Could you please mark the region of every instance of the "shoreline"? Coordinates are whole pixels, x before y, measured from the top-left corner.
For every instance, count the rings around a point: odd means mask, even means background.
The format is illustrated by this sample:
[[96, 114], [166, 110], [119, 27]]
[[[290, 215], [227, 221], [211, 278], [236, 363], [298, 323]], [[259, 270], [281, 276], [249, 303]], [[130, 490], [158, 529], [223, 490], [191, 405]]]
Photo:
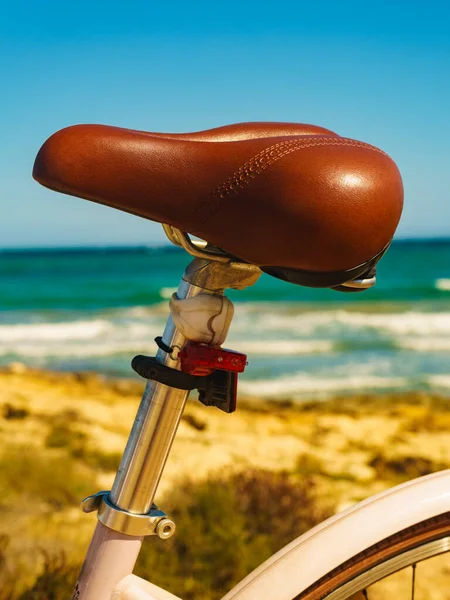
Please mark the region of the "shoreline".
[[[371, 407], [382, 406], [395, 401], [402, 403], [418, 405], [422, 404], [445, 405], [448, 401], [450, 407], [450, 393], [432, 392], [414, 389], [397, 391], [343, 392], [331, 392], [326, 396], [318, 398], [304, 399], [288, 398], [284, 397], [278, 400], [240, 392], [238, 386], [238, 408], [252, 411], [257, 409], [266, 410], [272, 407], [275, 409], [310, 410], [316, 407], [331, 408], [334, 412], [340, 404], [344, 409], [350, 405], [354, 406], [365, 403]], [[6, 365], [0, 366], [0, 379], [9, 375], [30, 377], [48, 384], [66, 384], [73, 383], [97, 390], [109, 391], [124, 396], [137, 396], [142, 395], [147, 381], [142, 378], [118, 376], [103, 373], [96, 371], [60, 370], [32, 367], [20, 362], [12, 362]], [[187, 402], [195, 402], [194, 392]]]

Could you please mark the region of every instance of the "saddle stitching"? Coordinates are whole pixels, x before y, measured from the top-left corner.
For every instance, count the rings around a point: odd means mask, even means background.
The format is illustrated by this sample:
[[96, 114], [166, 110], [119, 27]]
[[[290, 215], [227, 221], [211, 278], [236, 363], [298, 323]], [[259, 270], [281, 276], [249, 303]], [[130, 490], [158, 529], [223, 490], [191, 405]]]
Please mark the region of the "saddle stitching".
[[317, 136], [313, 139], [302, 139], [286, 140], [272, 145], [261, 151], [246, 162], [225, 181], [221, 184], [204, 200], [193, 209], [188, 216], [193, 219], [200, 211], [204, 212], [191, 231], [196, 231], [215, 215], [221, 207], [221, 200], [231, 196], [235, 196], [263, 171], [285, 156], [302, 149], [318, 146], [344, 146], [365, 148], [381, 154], [387, 156], [385, 152], [368, 144], [347, 138], [337, 138]]

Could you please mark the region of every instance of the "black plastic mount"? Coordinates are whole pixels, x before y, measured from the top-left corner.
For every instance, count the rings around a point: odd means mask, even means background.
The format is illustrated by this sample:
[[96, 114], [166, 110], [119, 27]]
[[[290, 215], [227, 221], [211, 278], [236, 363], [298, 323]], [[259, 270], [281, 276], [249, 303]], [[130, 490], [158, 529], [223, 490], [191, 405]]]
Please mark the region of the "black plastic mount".
[[188, 374], [169, 367], [158, 362], [155, 357], [150, 357], [139, 355], [132, 359], [132, 369], [142, 377], [146, 379], [155, 381], [173, 388], [192, 391], [198, 389], [200, 402], [207, 406], [215, 406], [226, 413], [230, 413], [236, 411], [237, 373], [222, 371], [215, 371], [211, 374], [206, 376], [197, 376]]

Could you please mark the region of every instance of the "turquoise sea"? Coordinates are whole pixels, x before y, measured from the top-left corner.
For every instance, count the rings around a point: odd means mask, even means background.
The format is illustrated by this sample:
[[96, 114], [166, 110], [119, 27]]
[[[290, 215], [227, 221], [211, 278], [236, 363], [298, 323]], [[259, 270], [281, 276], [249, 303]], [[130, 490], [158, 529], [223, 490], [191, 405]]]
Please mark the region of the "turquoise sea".
[[[376, 288], [358, 295], [298, 287], [264, 275], [254, 287], [228, 294], [235, 304], [235, 317], [226, 346], [248, 354], [249, 364], [239, 383], [242, 392], [266, 397], [303, 399], [344, 393], [374, 391], [430, 390], [450, 394], [450, 241], [396, 241], [380, 264]], [[190, 257], [181, 250], [171, 247], [155, 248], [122, 248], [61, 250], [21, 250], [0, 252], [0, 364], [18, 361], [34, 366], [63, 370], [91, 370], [116, 375], [133, 377], [129, 362], [136, 353], [155, 353], [154, 337], [161, 334], [168, 312], [168, 299], [174, 290]]]

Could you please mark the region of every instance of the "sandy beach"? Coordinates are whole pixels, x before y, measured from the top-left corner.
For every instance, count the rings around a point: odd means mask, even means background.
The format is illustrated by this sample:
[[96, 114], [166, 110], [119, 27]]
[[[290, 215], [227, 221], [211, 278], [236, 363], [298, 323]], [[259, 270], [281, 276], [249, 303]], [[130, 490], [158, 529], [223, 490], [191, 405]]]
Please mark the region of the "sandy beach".
[[[298, 481], [305, 478], [314, 486], [318, 503], [339, 510], [385, 488], [420, 475], [450, 466], [450, 413], [444, 396], [416, 392], [402, 395], [358, 396], [297, 404], [287, 401], [278, 403], [242, 396], [236, 413], [228, 415], [192, 400], [188, 402], [156, 500], [161, 506], [177, 483], [187, 478], [200, 482], [211, 476], [255, 469], [290, 472]], [[89, 373], [61, 373], [33, 370], [19, 364], [13, 364], [0, 372], [1, 448], [0, 486], [3, 491], [0, 531], [4, 566], [0, 579], [19, 578], [19, 590], [31, 585], [41, 569], [46, 552], [68, 554], [72, 563], [80, 561], [95, 523], [95, 516], [81, 514], [77, 504], [84, 495], [110, 487], [138, 406], [143, 384], [130, 380], [115, 380]]]

